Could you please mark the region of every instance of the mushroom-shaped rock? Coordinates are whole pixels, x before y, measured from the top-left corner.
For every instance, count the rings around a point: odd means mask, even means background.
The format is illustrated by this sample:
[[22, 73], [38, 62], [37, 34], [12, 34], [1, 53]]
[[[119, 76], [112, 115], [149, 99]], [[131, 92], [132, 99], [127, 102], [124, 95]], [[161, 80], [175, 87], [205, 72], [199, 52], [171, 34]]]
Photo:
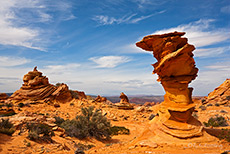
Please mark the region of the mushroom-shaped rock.
[[195, 62], [193, 58], [193, 53], [192, 53], [195, 48], [194, 46], [187, 43], [187, 38], [182, 37], [186, 32], [173, 32], [169, 33], [160, 35], [151, 35], [144, 37], [141, 41], [136, 43], [137, 46], [145, 50], [152, 52], [157, 61], [154, 65], [153, 63], [154, 71], [152, 72], [158, 74], [158, 81], [160, 81], [166, 93], [164, 96], [164, 102], [161, 103], [159, 111], [159, 116], [152, 121], [152, 123], [159, 130], [174, 137], [181, 138], [191, 138], [203, 135], [203, 127], [201, 123], [196, 119], [192, 115], [193, 110], [195, 105], [192, 101], [192, 88], [188, 88], [189, 83], [196, 78], [198, 70], [195, 65]]
[[120, 101], [120, 102], [115, 104], [115, 105], [118, 109], [122, 109], [129, 110], [134, 109], [132, 104], [129, 103], [129, 100], [127, 96], [122, 92], [120, 95], [121, 100]]

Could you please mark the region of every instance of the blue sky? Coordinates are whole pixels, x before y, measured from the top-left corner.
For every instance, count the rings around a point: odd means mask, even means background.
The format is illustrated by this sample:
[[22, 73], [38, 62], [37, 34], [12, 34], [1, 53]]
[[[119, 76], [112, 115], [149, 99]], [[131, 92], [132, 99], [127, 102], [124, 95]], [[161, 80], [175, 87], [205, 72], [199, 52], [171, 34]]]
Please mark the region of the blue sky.
[[129, 95], [143, 94], [148, 95], [164, 95], [163, 87], [156, 81], [157, 75], [152, 75], [153, 67], [150, 65], [156, 61], [150, 53], [142, 50], [135, 47], [135, 43], [140, 40], [145, 36], [151, 34], [157, 34], [175, 31], [185, 31], [190, 43], [196, 46], [195, 55], [194, 57], [199, 71], [198, 77], [191, 84], [194, 89], [193, 95], [206, 95], [222, 83], [225, 79], [230, 77], [230, 0], [114, 0], [100, 0], [96, 1], [90, 0], [9, 0], [11, 1], [0, 0], [0, 92], [13, 92], [21, 87], [22, 81], [22, 77], [35, 66], [47, 76], [52, 84], [59, 82], [67, 83], [70, 89], [83, 90], [88, 94], [113, 95], [119, 95], [122, 90]]

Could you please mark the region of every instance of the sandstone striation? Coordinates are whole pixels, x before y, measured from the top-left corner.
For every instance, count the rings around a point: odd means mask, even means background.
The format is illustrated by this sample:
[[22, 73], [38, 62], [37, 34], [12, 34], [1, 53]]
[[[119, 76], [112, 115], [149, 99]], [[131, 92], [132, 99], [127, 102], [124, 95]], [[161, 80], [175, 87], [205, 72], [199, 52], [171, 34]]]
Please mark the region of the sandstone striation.
[[0, 93], [0, 102], [5, 102], [3, 101], [9, 98], [9, 96], [5, 93]]
[[134, 109], [133, 106], [129, 101], [128, 97], [122, 92], [120, 95], [120, 100], [121, 98], [120, 102], [115, 104], [115, 106], [119, 109], [126, 109], [124, 110]]
[[36, 66], [33, 71], [28, 72], [23, 78], [23, 82], [24, 82], [19, 90], [15, 91], [8, 100], [12, 102], [21, 102], [26, 100], [33, 101], [41, 101], [39, 100], [46, 101], [55, 101], [59, 103], [60, 102], [62, 103], [70, 101], [72, 98], [72, 96], [67, 85], [65, 84], [60, 84], [59, 86], [55, 86], [49, 83], [48, 79], [47, 77], [42, 75], [42, 72], [40, 72], [36, 69], [38, 68]]
[[213, 104], [226, 105], [230, 105], [230, 79], [226, 79], [222, 84], [213, 91], [209, 93], [207, 97], [202, 101], [202, 104]]
[[187, 86], [189, 83], [196, 78], [198, 70], [195, 65], [195, 62], [193, 58], [193, 53], [192, 53], [195, 48], [194, 46], [187, 43], [187, 38], [181, 37], [186, 33], [182, 32], [173, 32], [169, 33], [160, 35], [151, 35], [144, 37], [141, 41], [136, 43], [137, 46], [147, 51], [152, 52], [157, 61], [154, 65], [153, 63], [154, 71], [152, 72], [158, 74], [158, 80], [162, 85], [165, 91], [164, 100], [161, 104], [158, 115], [150, 122], [157, 127], [156, 129], [164, 133], [177, 138], [191, 138], [201, 136], [203, 135], [203, 127], [201, 123], [191, 115], [195, 106], [192, 100], [192, 92], [193, 88]]

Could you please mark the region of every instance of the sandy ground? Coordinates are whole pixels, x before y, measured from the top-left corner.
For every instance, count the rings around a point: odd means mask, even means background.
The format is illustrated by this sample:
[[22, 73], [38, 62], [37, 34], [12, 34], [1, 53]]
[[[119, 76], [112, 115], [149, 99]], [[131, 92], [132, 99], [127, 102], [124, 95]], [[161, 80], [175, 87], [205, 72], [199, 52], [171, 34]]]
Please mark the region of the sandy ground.
[[[76, 114], [80, 114], [80, 108], [84, 106], [88, 106], [93, 105], [101, 109], [104, 114], [111, 120], [112, 125], [120, 126], [124, 126], [130, 130], [130, 135], [121, 135], [113, 136], [111, 140], [106, 142], [97, 141], [93, 138], [89, 138], [84, 140], [78, 140], [77, 138], [65, 137], [59, 137], [57, 133], [53, 138], [53, 143], [39, 143], [31, 141], [26, 138], [27, 133], [20, 134], [18, 129], [12, 136], [8, 136], [4, 134], [0, 134], [0, 154], [12, 154], [53, 153], [61, 154], [64, 153], [69, 153], [73, 154], [76, 149], [74, 145], [78, 143], [94, 145], [94, 147], [84, 153], [91, 154], [142, 154], [179, 154], [177, 153], [186, 154], [217, 154], [225, 151], [230, 149], [230, 143], [225, 141], [216, 139], [216, 141], [211, 143], [190, 143], [188, 142], [183, 144], [177, 143], [155, 143], [158, 145], [155, 147], [141, 146], [134, 146], [132, 143], [136, 141], [148, 125], [149, 121], [148, 117], [152, 114], [156, 114], [157, 110], [157, 106], [149, 108], [142, 112], [138, 112], [135, 110], [119, 110], [110, 106], [103, 104], [92, 104], [88, 102], [72, 102], [72, 104], [69, 103], [63, 104], [58, 108], [53, 107], [53, 105], [43, 104], [34, 104], [29, 107], [25, 107], [21, 108], [21, 111], [15, 108], [16, 112], [21, 114], [26, 113], [30, 113], [43, 114], [49, 117], [59, 116], [65, 119], [70, 119], [75, 118]], [[202, 111], [198, 108], [197, 116], [200, 121], [207, 121], [209, 117], [219, 113], [220, 110], [226, 110], [228, 113], [222, 113], [226, 116], [229, 116], [230, 111], [229, 107], [223, 107], [209, 106], [206, 110]]]

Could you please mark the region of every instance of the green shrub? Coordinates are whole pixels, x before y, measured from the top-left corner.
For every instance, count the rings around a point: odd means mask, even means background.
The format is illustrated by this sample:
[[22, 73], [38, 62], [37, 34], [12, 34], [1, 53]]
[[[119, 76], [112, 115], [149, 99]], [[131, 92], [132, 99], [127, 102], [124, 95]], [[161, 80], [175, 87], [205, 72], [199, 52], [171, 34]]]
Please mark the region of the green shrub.
[[77, 143], [79, 144], [75, 144], [75, 147], [84, 151], [88, 150], [96, 146], [91, 144], [87, 144]]
[[198, 116], [196, 112], [193, 112], [192, 115], [194, 118], [198, 119]]
[[230, 130], [228, 129], [222, 129], [222, 130], [219, 136], [217, 137], [222, 140], [222, 139], [227, 141], [230, 142]]
[[24, 103], [19, 103], [18, 106], [20, 107], [24, 107], [25, 106]]
[[73, 98], [79, 99], [79, 97], [78, 93], [72, 90], [70, 90], [70, 92]]
[[63, 118], [59, 117], [53, 117], [55, 118], [55, 122], [53, 122], [59, 126], [61, 126], [61, 125], [65, 120]]
[[206, 110], [206, 107], [202, 105], [198, 107], [202, 110]]
[[54, 86], [58, 87], [63, 84], [61, 83], [56, 83], [56, 85]]
[[8, 119], [4, 120], [3, 118], [0, 123], [0, 133], [7, 134], [8, 135], [12, 135], [15, 131], [15, 130], [12, 123], [8, 121], [10, 120]]
[[115, 126], [111, 127], [110, 131], [111, 129], [111, 135], [120, 135], [124, 134], [129, 135], [130, 134], [130, 130], [122, 126]]
[[212, 126], [213, 127], [228, 126], [227, 122], [225, 118], [221, 116], [215, 116], [217, 117], [212, 117], [208, 120], [207, 124], [205, 121], [204, 124], [206, 127]]
[[52, 130], [47, 124], [37, 123], [27, 123], [26, 128], [29, 130], [27, 138], [34, 141], [41, 141], [48, 142], [52, 142], [52, 141], [51, 137], [54, 136], [54, 132]]
[[226, 96], [226, 100], [230, 100], [230, 96]]
[[111, 130], [110, 132], [111, 126], [111, 124], [110, 123], [105, 116], [104, 117], [99, 109], [96, 109], [94, 112], [94, 108], [92, 105], [91, 107], [85, 108], [81, 108], [81, 110], [82, 114], [76, 117], [76, 119], [71, 120], [67, 120], [61, 124], [61, 127], [64, 128], [67, 135], [77, 137], [77, 138], [82, 139], [88, 137], [94, 137], [99, 140], [106, 139], [110, 139], [111, 135]]

